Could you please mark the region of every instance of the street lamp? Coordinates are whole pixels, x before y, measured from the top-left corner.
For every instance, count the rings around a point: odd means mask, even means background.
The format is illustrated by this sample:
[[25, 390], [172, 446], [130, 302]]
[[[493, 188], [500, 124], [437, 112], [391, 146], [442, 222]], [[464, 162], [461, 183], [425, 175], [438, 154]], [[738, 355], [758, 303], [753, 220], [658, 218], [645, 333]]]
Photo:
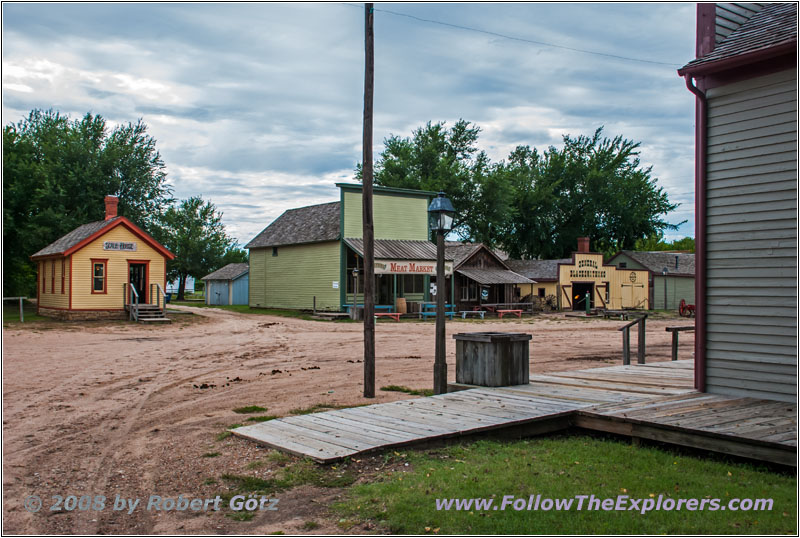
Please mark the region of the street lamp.
[[452, 228], [453, 218], [455, 210], [450, 200], [446, 197], [443, 192], [439, 192], [438, 196], [432, 201], [428, 209], [430, 229], [437, 233], [437, 266], [436, 277], [437, 281], [436, 306], [435, 357], [434, 368], [434, 379], [433, 384], [434, 394], [442, 394], [447, 392], [447, 378], [445, 320], [445, 298], [446, 294], [444, 258], [444, 237]]

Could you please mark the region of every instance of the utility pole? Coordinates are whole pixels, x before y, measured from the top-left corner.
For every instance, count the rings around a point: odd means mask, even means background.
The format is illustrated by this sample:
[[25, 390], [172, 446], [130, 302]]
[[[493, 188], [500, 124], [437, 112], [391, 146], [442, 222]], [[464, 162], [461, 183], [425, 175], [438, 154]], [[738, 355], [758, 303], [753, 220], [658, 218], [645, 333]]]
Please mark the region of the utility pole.
[[373, 134], [374, 55], [374, 32], [373, 21], [374, 11], [372, 3], [365, 3], [365, 74], [364, 97], [363, 134], [362, 198], [363, 206], [362, 212], [363, 232], [364, 273], [364, 398], [375, 398], [375, 341], [374, 288], [375, 284], [374, 265], [373, 192], [373, 156], [372, 152]]

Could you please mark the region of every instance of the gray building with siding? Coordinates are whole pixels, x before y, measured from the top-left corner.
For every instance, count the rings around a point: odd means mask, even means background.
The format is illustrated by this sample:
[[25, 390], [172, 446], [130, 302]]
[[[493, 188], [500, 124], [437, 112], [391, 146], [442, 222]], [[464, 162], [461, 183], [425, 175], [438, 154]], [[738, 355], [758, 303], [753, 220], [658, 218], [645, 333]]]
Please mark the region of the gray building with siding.
[[698, 4], [697, 58], [678, 71], [697, 98], [696, 145], [696, 216], [697, 322], [695, 378], [698, 389], [716, 393], [788, 401], [796, 401], [797, 382], [797, 3], [785, 4]]
[[209, 274], [202, 279], [205, 283], [205, 303], [209, 305], [248, 305], [249, 281], [249, 263], [231, 263]]

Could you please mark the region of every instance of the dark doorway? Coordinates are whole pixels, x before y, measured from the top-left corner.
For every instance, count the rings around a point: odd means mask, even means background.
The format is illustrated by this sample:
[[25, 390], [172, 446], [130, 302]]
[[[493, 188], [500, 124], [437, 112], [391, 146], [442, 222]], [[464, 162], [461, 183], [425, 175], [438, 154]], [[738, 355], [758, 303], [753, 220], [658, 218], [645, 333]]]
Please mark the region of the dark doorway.
[[141, 263], [129, 263], [129, 280], [131, 287], [135, 289], [138, 294], [139, 301], [143, 303], [147, 302], [146, 292], [147, 290], [147, 264]]
[[589, 293], [590, 308], [594, 307], [593, 301], [594, 299], [594, 283], [573, 283], [572, 289], [573, 299], [573, 310], [582, 311], [586, 309], [586, 294]]
[[393, 295], [394, 289], [393, 285], [394, 281], [394, 275], [390, 274], [381, 274], [376, 276], [376, 305], [394, 305]]

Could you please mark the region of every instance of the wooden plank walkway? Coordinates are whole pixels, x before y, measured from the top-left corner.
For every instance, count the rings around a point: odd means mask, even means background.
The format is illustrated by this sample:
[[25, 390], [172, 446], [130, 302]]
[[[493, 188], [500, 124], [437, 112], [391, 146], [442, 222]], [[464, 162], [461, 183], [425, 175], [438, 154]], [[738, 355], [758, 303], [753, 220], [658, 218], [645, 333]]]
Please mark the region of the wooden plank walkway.
[[671, 362], [589, 369], [532, 376], [530, 384], [498, 388], [455, 386], [457, 392], [434, 396], [284, 418], [234, 429], [233, 434], [277, 449], [323, 462], [330, 462], [365, 452], [496, 430], [524, 427], [528, 433], [542, 433], [574, 426], [674, 443], [792, 465], [796, 457], [797, 431], [794, 405], [768, 401], [700, 394], [693, 390], [693, 361]]

